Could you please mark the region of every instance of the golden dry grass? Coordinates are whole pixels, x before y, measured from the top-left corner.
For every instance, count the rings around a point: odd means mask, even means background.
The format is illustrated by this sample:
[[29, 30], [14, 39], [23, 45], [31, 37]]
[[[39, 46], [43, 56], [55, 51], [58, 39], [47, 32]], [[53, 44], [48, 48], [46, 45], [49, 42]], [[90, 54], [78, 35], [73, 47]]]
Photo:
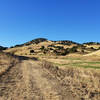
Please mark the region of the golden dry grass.
[[7, 71], [12, 65], [17, 63], [18, 61], [18, 59], [17, 59], [12, 56], [8, 54], [6, 54], [2, 52], [0, 52], [0, 75], [1, 75]]
[[89, 56], [75, 55], [69, 55], [67, 56], [45, 56], [41, 57], [41, 60], [43, 60], [43, 59], [53, 63], [53, 64], [58, 66], [62, 68], [70, 67], [77, 68], [77, 67], [82, 68], [87, 68], [92, 69], [90, 68], [95, 69], [100, 69], [100, 57], [98, 56], [93, 56], [89, 57]]
[[50, 62], [44, 61], [42, 64], [42, 66], [46, 68], [48, 70], [59, 80], [62, 85], [62, 89], [64, 86], [64, 88], [69, 90], [73, 95], [79, 97], [80, 99], [81, 100], [99, 100], [100, 98], [100, 70], [86, 69], [82, 68], [78, 68], [68, 67], [64, 69], [62, 69], [58, 67], [53, 66]]
[[[58, 46], [63, 46], [65, 48], [73, 48], [71, 47], [76, 46], [76, 44], [68, 45], [58, 44], [54, 42], [50, 41], [45, 41], [47, 42], [41, 42], [38, 44], [31, 44], [27, 46], [18, 47], [10, 48], [6, 50], [3, 51], [9, 53], [10, 53], [20, 56], [20, 55], [25, 56], [29, 56], [27, 57], [37, 55], [43, 55], [43, 54], [40, 49], [42, 47], [40, 46], [45, 46], [46, 49], [49, 45]], [[34, 50], [35, 52], [35, 54], [30, 55], [32, 54], [30, 54], [30, 50]], [[53, 49], [54, 49], [54, 48], [53, 47]], [[52, 53], [51, 52], [51, 54], [52, 54]], [[49, 55], [50, 55], [50, 54], [49, 53]]]
[[94, 45], [88, 45], [84, 44], [84, 46], [88, 47], [86, 48], [91, 48], [92, 47], [96, 49], [98, 49], [100, 46], [100, 45], [92, 44]]
[[94, 53], [90, 53], [88, 54], [83, 56], [100, 56], [100, 50], [97, 51], [93, 52]]

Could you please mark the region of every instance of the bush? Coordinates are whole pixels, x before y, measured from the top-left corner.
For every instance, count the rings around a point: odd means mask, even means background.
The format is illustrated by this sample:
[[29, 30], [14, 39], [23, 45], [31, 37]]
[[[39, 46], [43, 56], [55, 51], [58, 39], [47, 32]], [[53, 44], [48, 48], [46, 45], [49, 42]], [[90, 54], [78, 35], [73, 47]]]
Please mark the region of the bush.
[[66, 49], [62, 51], [61, 55], [64, 56], [68, 54], [69, 53], [68, 49]]
[[77, 52], [77, 46], [75, 46], [73, 47], [68, 50], [70, 52], [68, 53], [73, 53]]
[[34, 53], [34, 50], [30, 50], [30, 53]]
[[100, 50], [100, 47], [97, 49]]
[[63, 49], [61, 50], [56, 50], [52, 51], [57, 55], [60, 55], [64, 56], [68, 54], [69, 53], [68, 49]]
[[49, 48], [49, 50], [53, 50], [53, 48]]
[[94, 50], [94, 48], [92, 47], [90, 48]]
[[83, 50], [80, 51], [83, 53], [85, 53], [85, 51]]
[[8, 47], [4, 47], [0, 46], [0, 50], [6, 50], [7, 48]]
[[55, 46], [55, 49], [56, 47], [59, 51], [60, 50], [65, 48], [62, 46]]
[[43, 46], [42, 45], [40, 49], [43, 50], [46, 48]]

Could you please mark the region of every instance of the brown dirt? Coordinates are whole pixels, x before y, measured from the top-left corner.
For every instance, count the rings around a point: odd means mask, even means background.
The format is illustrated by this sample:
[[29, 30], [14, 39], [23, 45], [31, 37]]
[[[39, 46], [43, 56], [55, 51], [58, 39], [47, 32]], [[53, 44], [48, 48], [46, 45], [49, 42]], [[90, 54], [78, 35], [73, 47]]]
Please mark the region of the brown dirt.
[[58, 80], [52, 73], [48, 71], [44, 68], [38, 64], [38, 61], [26, 60], [24, 60], [20, 63], [18, 63], [14, 66], [13, 66], [3, 74], [2, 75], [0, 78], [0, 100], [78, 100], [69, 92], [65, 90], [64, 89], [61, 85]]

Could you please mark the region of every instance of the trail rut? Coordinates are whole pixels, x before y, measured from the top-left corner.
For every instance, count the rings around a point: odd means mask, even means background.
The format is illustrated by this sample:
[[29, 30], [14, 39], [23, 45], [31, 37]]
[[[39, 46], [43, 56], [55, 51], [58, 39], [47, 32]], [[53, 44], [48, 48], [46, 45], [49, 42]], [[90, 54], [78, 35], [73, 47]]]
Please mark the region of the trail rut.
[[60, 84], [58, 80], [50, 72], [45, 69], [42, 68], [38, 63], [38, 61], [27, 60], [23, 60], [23, 61], [10, 69], [9, 72], [8, 72], [0, 78], [1, 83], [0, 86], [0, 100], [79, 100], [75, 98], [71, 95], [71, 93], [66, 92]]
[[39, 90], [42, 95], [41, 99], [42, 98], [43, 100], [68, 100], [66, 99], [70, 100], [74, 100], [74, 99], [70, 94], [66, 93], [67, 98], [66, 96], [65, 99], [64, 98], [62, 94], [61, 93], [62, 91], [60, 90], [61, 86], [59, 86], [59, 84], [57, 80], [58, 79], [55, 79], [52, 75], [52, 73], [50, 76], [50, 73], [48, 71], [44, 70], [43, 69], [40, 65], [35, 62], [29, 61], [25, 61], [27, 62], [23, 62], [24, 67], [22, 67], [23, 74], [25, 81], [26, 85], [29, 86], [30, 79], [31, 81], [34, 80], [37, 87], [38, 87], [38, 92]]

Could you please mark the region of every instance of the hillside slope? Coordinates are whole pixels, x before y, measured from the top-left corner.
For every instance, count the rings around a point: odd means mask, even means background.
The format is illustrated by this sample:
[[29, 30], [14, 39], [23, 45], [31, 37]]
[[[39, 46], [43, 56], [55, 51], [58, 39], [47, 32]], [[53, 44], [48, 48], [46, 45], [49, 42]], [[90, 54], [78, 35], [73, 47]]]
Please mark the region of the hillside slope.
[[90, 53], [84, 56], [100, 56], [100, 50], [99, 50], [97, 51], [96, 51], [92, 53]]
[[65, 56], [71, 53], [84, 54], [82, 55], [93, 52], [99, 49], [100, 49], [100, 45], [99, 44], [95, 45], [97, 44], [81, 44], [71, 41], [66, 40], [62, 41], [64, 40], [60, 41], [51, 41], [44, 38], [39, 38], [28, 42], [21, 45], [17, 45], [6, 50], [4, 51], [10, 53], [17, 55], [30, 56], [39, 55], [37, 56], [46, 55], [52, 55], [61, 56]]

